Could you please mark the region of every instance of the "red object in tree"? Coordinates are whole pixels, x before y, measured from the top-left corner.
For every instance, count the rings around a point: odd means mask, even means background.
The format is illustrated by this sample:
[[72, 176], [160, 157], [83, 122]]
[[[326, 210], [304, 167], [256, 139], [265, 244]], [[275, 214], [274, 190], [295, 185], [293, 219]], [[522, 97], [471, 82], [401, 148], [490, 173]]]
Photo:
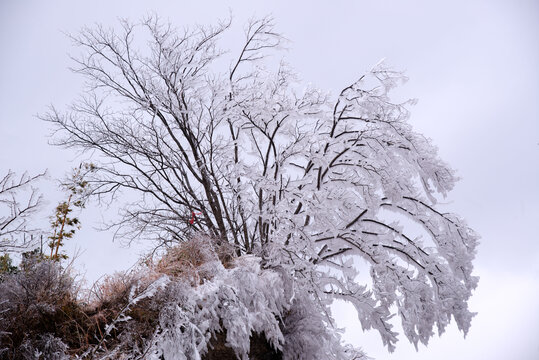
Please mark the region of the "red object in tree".
[[192, 212], [192, 216], [189, 222], [191, 224], [193, 224], [195, 219], [195, 215], [199, 215], [202, 213], [198, 213]]

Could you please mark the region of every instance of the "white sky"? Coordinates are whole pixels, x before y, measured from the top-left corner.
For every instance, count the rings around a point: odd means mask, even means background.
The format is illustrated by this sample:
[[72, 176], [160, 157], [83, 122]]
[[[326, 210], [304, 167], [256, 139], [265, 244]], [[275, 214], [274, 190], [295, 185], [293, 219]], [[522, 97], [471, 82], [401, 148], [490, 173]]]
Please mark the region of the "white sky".
[[[224, 46], [237, 47], [242, 36], [241, 27], [250, 16], [273, 14], [279, 29], [291, 42], [289, 51], [283, 54], [305, 81], [336, 93], [385, 56], [388, 63], [406, 71], [411, 81], [398, 91], [398, 96], [419, 98], [419, 103], [412, 110], [412, 125], [439, 146], [441, 156], [457, 170], [462, 179], [448, 199], [449, 206], [464, 217], [483, 236], [476, 262], [476, 273], [481, 276], [479, 287], [471, 301], [471, 310], [479, 312], [465, 341], [454, 326], [441, 338], [434, 338], [428, 348], [421, 347], [418, 353], [402, 337], [394, 354], [386, 353], [377, 334], [361, 332], [350, 308], [340, 305], [336, 314], [341, 325], [348, 327], [345, 337], [377, 359], [539, 359], [539, 101], [539, 3], [531, 1], [376, 1], [275, 1], [262, 4], [254, 1], [154, 1], [151, 6], [142, 1], [34, 1], [0, 0], [0, 174], [8, 169], [35, 172], [48, 168], [52, 178], [61, 177], [68, 168], [79, 163], [74, 154], [47, 145], [47, 125], [36, 119], [35, 114], [45, 112], [48, 104], [65, 105], [80, 91], [80, 79], [68, 71], [71, 44], [61, 31], [74, 32], [82, 26], [95, 23], [114, 24], [118, 16], [136, 20], [151, 10], [181, 26], [197, 23], [209, 24], [233, 12], [235, 26]], [[125, 249], [109, 242], [110, 235], [96, 232], [93, 227], [98, 225], [99, 209], [89, 208], [80, 215], [84, 228], [74, 239], [69, 252], [77, 246], [84, 251], [77, 262], [90, 281], [106, 273], [127, 268], [136, 258], [137, 249]], [[44, 218], [50, 214], [59, 199], [52, 180], [42, 184], [50, 201], [43, 213]]]

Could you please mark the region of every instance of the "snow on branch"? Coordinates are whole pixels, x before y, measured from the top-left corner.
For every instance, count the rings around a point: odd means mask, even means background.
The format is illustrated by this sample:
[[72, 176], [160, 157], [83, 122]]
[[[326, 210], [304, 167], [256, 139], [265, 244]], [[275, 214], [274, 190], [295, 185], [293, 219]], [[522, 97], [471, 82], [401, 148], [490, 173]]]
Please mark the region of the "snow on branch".
[[[478, 237], [458, 215], [439, 212], [436, 201], [448, 194], [457, 180], [453, 170], [438, 157], [436, 147], [426, 137], [414, 131], [409, 121], [411, 101], [393, 103], [389, 92], [407, 78], [382, 62], [346, 87], [333, 99], [321, 90], [299, 86], [292, 70], [283, 62], [272, 68], [265, 55], [280, 48], [284, 38], [276, 32], [271, 18], [249, 21], [240, 53], [231, 56], [229, 72], [222, 72], [216, 61], [227, 53], [219, 48], [220, 35], [229, 29], [230, 23], [181, 31], [153, 16], [138, 24], [123, 23], [120, 32], [99, 27], [86, 29], [72, 39], [83, 50], [75, 69], [90, 83], [90, 91], [64, 113], [54, 109], [41, 117], [55, 126], [54, 143], [94, 154], [95, 170], [88, 180], [90, 197], [112, 200], [127, 192], [141, 200], [123, 205], [121, 217], [110, 224], [124, 240], [152, 239], [157, 247], [185, 241], [194, 232], [201, 231], [211, 236], [216, 246], [231, 245], [236, 256], [257, 254], [264, 269], [283, 269], [299, 287], [308, 288], [319, 311], [324, 314], [333, 299], [343, 299], [354, 304], [363, 327], [376, 329], [390, 351], [398, 340], [389, 320], [396, 315], [401, 319], [405, 336], [416, 345], [420, 342], [426, 344], [436, 327], [441, 334], [452, 317], [466, 334], [473, 316], [466, 304], [478, 282], [472, 271]], [[365, 289], [349, 274], [354, 265], [340, 260], [359, 257], [369, 264], [372, 285]], [[424, 229], [428, 239], [414, 239], [406, 225], [411, 221]], [[247, 317], [239, 328], [231, 328], [231, 334], [244, 334], [255, 324]], [[232, 343], [240, 355], [246, 351], [241, 343]], [[136, 38], [146, 39], [149, 46], [137, 46]], [[388, 210], [399, 219], [386, 217]], [[227, 301], [234, 304], [234, 291]]]

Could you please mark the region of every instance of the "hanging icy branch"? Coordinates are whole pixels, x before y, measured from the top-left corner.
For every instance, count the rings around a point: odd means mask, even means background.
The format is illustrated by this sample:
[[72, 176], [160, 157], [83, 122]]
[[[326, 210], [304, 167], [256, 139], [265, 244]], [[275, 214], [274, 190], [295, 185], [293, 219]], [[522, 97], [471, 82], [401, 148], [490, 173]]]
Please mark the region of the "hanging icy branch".
[[[275, 30], [271, 19], [254, 20], [248, 23], [240, 53], [232, 56], [229, 70], [222, 74], [213, 63], [225, 53], [218, 46], [220, 36], [230, 24], [179, 31], [153, 17], [138, 24], [123, 23], [120, 32], [102, 28], [86, 29], [72, 39], [83, 51], [74, 70], [86, 77], [92, 90], [65, 112], [54, 110], [42, 117], [56, 126], [55, 143], [94, 154], [95, 171], [89, 176], [89, 196], [108, 201], [119, 199], [122, 192], [139, 196], [137, 201], [123, 205], [122, 217], [110, 224], [125, 239], [153, 239], [159, 247], [186, 240], [194, 230], [211, 234], [216, 245], [232, 244], [237, 255], [258, 253], [265, 268], [284, 269], [298, 284], [310, 287], [317, 307], [323, 314], [331, 300], [341, 298], [354, 304], [363, 327], [376, 329], [391, 351], [397, 339], [389, 320], [395, 314], [401, 318], [406, 338], [415, 344], [428, 342], [436, 326], [441, 334], [452, 317], [466, 334], [473, 316], [466, 304], [478, 281], [471, 272], [478, 237], [458, 215], [442, 213], [436, 206], [437, 199], [448, 194], [457, 180], [452, 170], [438, 156], [435, 146], [428, 139], [414, 131], [408, 121], [410, 100], [396, 105], [390, 98], [390, 90], [407, 79], [381, 62], [342, 91], [335, 100], [316, 88], [300, 90], [293, 72], [283, 61], [273, 68], [264, 66], [267, 54], [281, 46], [283, 39]], [[361, 257], [371, 266], [372, 288], [362, 288], [349, 273], [355, 265], [340, 260]], [[425, 237], [414, 239], [406, 225], [411, 221], [424, 229]], [[145, 36], [150, 45], [138, 48], [134, 39]]]

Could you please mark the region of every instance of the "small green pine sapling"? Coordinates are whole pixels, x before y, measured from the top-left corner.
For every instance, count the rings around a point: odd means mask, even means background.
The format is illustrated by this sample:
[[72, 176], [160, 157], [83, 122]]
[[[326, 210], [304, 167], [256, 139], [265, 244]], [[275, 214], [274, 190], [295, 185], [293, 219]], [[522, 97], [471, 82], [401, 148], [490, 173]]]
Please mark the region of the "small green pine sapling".
[[61, 186], [69, 193], [67, 200], [60, 203], [56, 208], [55, 214], [51, 223], [53, 234], [48, 238], [50, 239], [49, 246], [51, 250], [50, 255], [50, 259], [54, 260], [67, 259], [68, 256], [59, 250], [64, 244], [64, 240], [72, 238], [76, 231], [81, 228], [80, 221], [77, 217], [70, 216], [74, 206], [81, 209], [85, 207], [85, 199], [84, 195], [87, 191], [88, 185], [81, 170], [89, 171], [93, 171], [94, 165], [90, 163], [82, 163], [79, 168], [73, 169], [72, 174], [67, 183], [65, 183]]

